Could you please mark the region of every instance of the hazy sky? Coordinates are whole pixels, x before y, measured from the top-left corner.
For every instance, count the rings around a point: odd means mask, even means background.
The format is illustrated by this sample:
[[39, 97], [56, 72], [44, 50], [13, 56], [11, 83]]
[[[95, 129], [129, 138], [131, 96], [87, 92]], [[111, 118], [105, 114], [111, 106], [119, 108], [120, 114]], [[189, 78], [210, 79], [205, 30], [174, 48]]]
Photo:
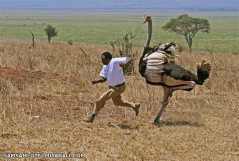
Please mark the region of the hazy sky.
[[56, 9], [61, 10], [59, 9], [72, 10], [128, 10], [198, 10], [215, 11], [213, 10], [221, 11], [228, 10], [239, 11], [239, 0], [0, 0], [0, 9], [52, 9]]

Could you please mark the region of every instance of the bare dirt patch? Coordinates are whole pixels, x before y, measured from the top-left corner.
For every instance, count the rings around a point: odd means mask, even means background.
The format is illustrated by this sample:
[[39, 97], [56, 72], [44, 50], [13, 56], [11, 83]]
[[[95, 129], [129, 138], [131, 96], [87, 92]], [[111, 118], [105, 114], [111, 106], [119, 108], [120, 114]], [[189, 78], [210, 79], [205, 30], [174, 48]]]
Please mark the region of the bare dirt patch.
[[45, 80], [58, 80], [63, 82], [76, 83], [77, 80], [74, 78], [69, 78], [58, 75], [60, 74], [52, 73], [48, 73], [40, 71], [29, 71], [21, 69], [16, 69], [5, 67], [0, 67], [0, 78], [2, 78], [10, 81], [15, 84], [33, 84], [38, 82], [44, 79]]

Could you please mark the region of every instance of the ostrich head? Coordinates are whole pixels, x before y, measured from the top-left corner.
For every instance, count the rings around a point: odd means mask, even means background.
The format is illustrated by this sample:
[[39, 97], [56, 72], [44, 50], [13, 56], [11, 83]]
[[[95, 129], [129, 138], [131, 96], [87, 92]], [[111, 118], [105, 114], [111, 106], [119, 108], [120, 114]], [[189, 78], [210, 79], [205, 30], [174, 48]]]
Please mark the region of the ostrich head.
[[144, 16], [145, 20], [143, 24], [147, 22], [152, 22], [151, 15], [146, 15]]

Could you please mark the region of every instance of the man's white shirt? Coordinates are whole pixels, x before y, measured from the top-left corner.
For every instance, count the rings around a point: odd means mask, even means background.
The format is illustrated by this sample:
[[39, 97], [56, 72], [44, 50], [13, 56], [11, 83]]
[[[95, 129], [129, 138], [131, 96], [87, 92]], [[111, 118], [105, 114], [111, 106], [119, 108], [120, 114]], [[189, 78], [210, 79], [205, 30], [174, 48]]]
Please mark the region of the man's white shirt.
[[123, 68], [119, 66], [119, 64], [124, 63], [126, 63], [126, 57], [123, 57], [119, 58], [112, 58], [108, 65], [104, 65], [103, 68], [100, 73], [100, 76], [107, 79], [107, 83], [108, 82], [110, 86], [115, 86], [121, 84], [125, 82], [125, 80], [123, 72]]

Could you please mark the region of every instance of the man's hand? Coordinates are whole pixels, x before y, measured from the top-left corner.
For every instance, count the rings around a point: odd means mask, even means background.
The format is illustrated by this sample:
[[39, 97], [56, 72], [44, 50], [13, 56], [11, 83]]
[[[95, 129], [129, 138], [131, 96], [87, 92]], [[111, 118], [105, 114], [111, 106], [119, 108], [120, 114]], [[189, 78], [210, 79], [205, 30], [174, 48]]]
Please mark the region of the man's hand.
[[106, 81], [107, 79], [102, 77], [98, 80], [94, 80], [90, 82], [93, 84], [102, 83]]
[[126, 64], [124, 63], [120, 63], [119, 66], [123, 68], [124, 68]]
[[119, 66], [123, 68], [128, 66], [133, 60], [132, 58], [127, 57], [126, 59], [126, 63], [120, 63]]
[[93, 84], [95, 84], [99, 83], [98, 80], [94, 80], [90, 82]]

